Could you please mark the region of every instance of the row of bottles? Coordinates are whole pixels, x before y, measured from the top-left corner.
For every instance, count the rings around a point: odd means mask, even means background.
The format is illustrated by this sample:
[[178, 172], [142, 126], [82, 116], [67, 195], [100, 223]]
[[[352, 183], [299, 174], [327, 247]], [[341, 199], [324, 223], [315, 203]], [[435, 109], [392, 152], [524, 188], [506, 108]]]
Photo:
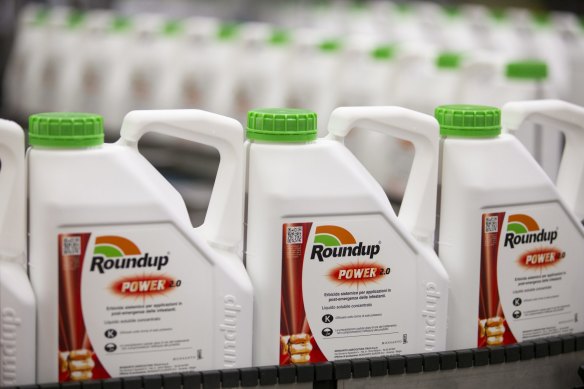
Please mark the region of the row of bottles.
[[[335, 108], [327, 123], [327, 136], [318, 138], [317, 114], [308, 110], [271, 108], [249, 111], [245, 134], [239, 121], [200, 110], [132, 111], [125, 117], [117, 143], [104, 143], [103, 119], [96, 114], [50, 113], [31, 115], [28, 130], [31, 147], [24, 155], [24, 133], [14, 122], [0, 121], [1, 196], [0, 259], [2, 385], [59, 382], [198, 370], [325, 361], [498, 345], [582, 331], [582, 284], [584, 241], [584, 161], [580, 151], [584, 141], [584, 109], [561, 101], [546, 100], [509, 103], [501, 110], [489, 106], [449, 105], [437, 107], [433, 116], [396, 106]], [[150, 131], [217, 148], [221, 159], [205, 223], [193, 230], [182, 197], [138, 151], [139, 140]], [[399, 215], [394, 212], [381, 186], [343, 143], [356, 128], [411, 142], [416, 153]], [[563, 129], [567, 140], [556, 185], [512, 133], [528, 122]]]

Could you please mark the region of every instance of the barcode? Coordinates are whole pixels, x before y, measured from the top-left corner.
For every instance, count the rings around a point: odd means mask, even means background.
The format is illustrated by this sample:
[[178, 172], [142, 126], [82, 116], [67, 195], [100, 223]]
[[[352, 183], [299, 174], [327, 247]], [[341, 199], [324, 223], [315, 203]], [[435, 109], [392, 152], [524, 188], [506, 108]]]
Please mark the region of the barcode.
[[81, 238], [79, 237], [65, 237], [63, 238], [62, 251], [62, 255], [67, 256], [76, 255], [80, 255], [81, 253]]
[[488, 216], [490, 217], [486, 217], [485, 224], [485, 233], [494, 233], [498, 232], [498, 216]]
[[299, 227], [288, 227], [287, 230], [287, 243], [290, 244], [301, 244], [303, 240], [303, 231], [301, 226], [297, 226]]

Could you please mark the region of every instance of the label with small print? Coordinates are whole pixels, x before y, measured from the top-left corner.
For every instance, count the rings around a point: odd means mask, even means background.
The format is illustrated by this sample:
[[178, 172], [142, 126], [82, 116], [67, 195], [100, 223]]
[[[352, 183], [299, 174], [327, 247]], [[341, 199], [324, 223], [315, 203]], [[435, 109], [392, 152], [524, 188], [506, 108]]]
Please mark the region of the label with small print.
[[282, 227], [282, 291], [280, 345], [280, 364], [285, 365], [343, 359], [371, 357], [407, 353], [412, 348], [408, 338], [418, 319], [414, 308], [405, 302], [416, 298], [416, 254], [408, 243], [404, 241], [391, 224], [380, 215], [362, 215], [342, 218], [321, 218], [309, 222], [288, 220]]
[[577, 297], [584, 294], [584, 284], [579, 279], [584, 270], [584, 264], [581, 257], [584, 252], [584, 230], [557, 202], [537, 205], [488, 210], [482, 216], [481, 270], [478, 327], [478, 347], [512, 344], [518, 342], [549, 336], [565, 335], [584, 330], [584, 324], [581, 319], [584, 308]]
[[59, 382], [170, 373], [210, 368], [212, 321], [200, 318], [212, 318], [211, 305], [196, 297], [207, 295], [212, 288], [211, 269], [207, 260], [170, 224], [137, 226], [95, 227], [85, 230], [62, 230], [58, 236], [59, 252]]

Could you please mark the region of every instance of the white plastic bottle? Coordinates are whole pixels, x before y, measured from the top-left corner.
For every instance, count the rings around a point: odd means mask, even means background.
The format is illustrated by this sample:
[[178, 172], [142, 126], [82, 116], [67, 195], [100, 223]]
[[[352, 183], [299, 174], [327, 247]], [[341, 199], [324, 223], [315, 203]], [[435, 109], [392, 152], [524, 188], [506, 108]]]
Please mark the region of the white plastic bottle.
[[[330, 117], [329, 137], [317, 140], [316, 114], [309, 111], [292, 109], [263, 109], [249, 112], [246, 148], [248, 174], [247, 178], [246, 263], [255, 290], [254, 333], [254, 365], [301, 363], [340, 359], [444, 350], [448, 277], [431, 246], [434, 234], [437, 162], [437, 124], [431, 117], [396, 107], [337, 108]], [[412, 141], [418, 151], [399, 217], [394, 212], [382, 188], [342, 143], [345, 136], [355, 127], [365, 128]]]
[[18, 20], [13, 47], [6, 65], [6, 71], [3, 83], [3, 99], [8, 112], [13, 115], [24, 115], [23, 106], [26, 95], [24, 92], [24, 83], [27, 75], [30, 75], [28, 69], [33, 61], [38, 61], [38, 52], [43, 50], [43, 45], [45, 41], [45, 30], [43, 27], [47, 22], [49, 15], [48, 9], [39, 7], [38, 5], [30, 4], [22, 10]]
[[[341, 92], [339, 98], [339, 106], [372, 106], [389, 105], [395, 102], [395, 79], [400, 70], [400, 65], [407, 66], [407, 61], [398, 61], [400, 48], [395, 45], [378, 45], [358, 53], [358, 57], [344, 65], [343, 74], [339, 81]], [[392, 200], [400, 200], [403, 195], [413, 155], [408, 152], [398, 153], [400, 146], [397, 140], [380, 133], [355, 128], [347, 137], [344, 143], [380, 184]], [[406, 170], [404, 174], [402, 167]]]
[[[296, 46], [291, 61], [288, 76], [288, 89], [287, 105], [297, 108], [311, 107], [321, 118], [328, 118], [330, 114], [338, 104], [340, 88], [339, 82], [344, 56], [344, 50], [343, 43], [336, 39], [324, 39], [306, 47]], [[326, 126], [319, 129], [319, 135], [323, 137], [326, 133]]]
[[72, 16], [72, 11], [64, 7], [51, 7], [50, 12], [37, 27], [40, 35], [34, 40], [39, 43], [24, 70], [21, 95], [20, 114], [25, 116], [33, 112], [44, 111], [48, 109], [47, 104], [51, 104], [54, 83], [58, 70], [57, 61], [68, 57], [64, 54], [58, 59], [58, 53], [69, 53], [76, 48], [76, 44], [70, 45], [74, 35], [67, 32], [69, 22], [81, 21]]
[[436, 115], [441, 125], [441, 158], [438, 254], [450, 277], [450, 289], [447, 349], [454, 349], [502, 345], [544, 337], [580, 332], [584, 327], [581, 316], [584, 311], [584, 304], [579, 297], [584, 293], [584, 285], [580, 280], [584, 267], [581, 255], [584, 250], [584, 229], [553, 183], [517, 138], [508, 134], [500, 134], [500, 111], [496, 108], [481, 106], [443, 106], [436, 109]]
[[[124, 120], [120, 140], [114, 144], [103, 144], [102, 118], [96, 115], [59, 113], [32, 115], [29, 127], [31, 148], [28, 153], [30, 226], [30, 276], [38, 302], [38, 382], [42, 383], [247, 366], [251, 366], [252, 288], [241, 259], [243, 203], [243, 132], [240, 124], [234, 120], [199, 110], [131, 111]], [[219, 150], [221, 160], [205, 222], [200, 228], [193, 229], [183, 200], [178, 193], [138, 151], [137, 142], [147, 132], [156, 132], [212, 146]]]
[[584, 108], [559, 100], [541, 100], [537, 101], [514, 102], [506, 104], [502, 111], [502, 119], [505, 129], [514, 133], [526, 123], [537, 124], [541, 125], [545, 135], [550, 129], [562, 131], [565, 135], [566, 140], [558, 172], [556, 184], [559, 192], [567, 205], [574, 213], [578, 219], [584, 223], [584, 159], [581, 154], [584, 147]]
[[[481, 104], [499, 107], [511, 101], [535, 100], [554, 97], [555, 93], [548, 79], [548, 68], [545, 62], [538, 60], [519, 60], [505, 61], [501, 58], [493, 57], [491, 63], [486, 62], [480, 67], [474, 66], [477, 72], [475, 77], [466, 77], [465, 82], [460, 85], [457, 100], [465, 104]], [[563, 141], [560, 133], [550, 132], [542, 132], [540, 127], [536, 125], [522, 127], [515, 134], [548, 174], [552, 180], [556, 179], [560, 162], [561, 151], [563, 146]], [[490, 85], [490, 88], [484, 88], [484, 85]]]
[[200, 94], [203, 98], [201, 106], [210, 111], [222, 114], [231, 114], [234, 112], [235, 100], [234, 91], [236, 86], [238, 73], [232, 69], [233, 64], [238, 62], [238, 55], [239, 41], [241, 38], [240, 26], [235, 23], [223, 23], [217, 27], [216, 38], [210, 48], [205, 59], [206, 65], [202, 67], [203, 72], [199, 72], [196, 68], [197, 73], [195, 77], [200, 81], [202, 76], [207, 78], [199, 82], [204, 86], [201, 89]]
[[51, 12], [51, 20], [49, 24], [47, 44], [48, 49], [45, 53], [45, 61], [40, 69], [34, 91], [32, 96], [28, 96], [27, 101], [30, 106], [31, 112], [39, 112], [55, 110], [64, 104], [60, 99], [67, 96], [61, 96], [61, 85], [74, 84], [78, 84], [78, 70], [76, 66], [82, 52], [79, 48], [83, 41], [84, 36], [83, 31], [87, 18], [86, 13], [71, 9], [66, 15]]
[[252, 35], [254, 24], [248, 23], [242, 27], [242, 37], [238, 53], [239, 60], [235, 100], [233, 116], [244, 122], [248, 111], [254, 107], [271, 105], [278, 106], [284, 105], [289, 85], [286, 78], [286, 67], [292, 57], [291, 33], [285, 30], [270, 27], [266, 32], [261, 28], [266, 26], [261, 24], [254, 27], [258, 30]]
[[77, 46], [72, 52], [65, 53], [66, 59], [60, 66], [55, 83], [55, 91], [52, 97], [56, 100], [53, 107], [58, 111], [70, 111], [81, 112], [85, 109], [97, 109], [96, 102], [94, 97], [109, 74], [107, 64], [110, 53], [105, 43], [115, 19], [113, 13], [107, 10], [94, 10], [87, 13], [82, 28], [74, 29], [73, 33], [77, 35], [76, 39], [84, 44]]
[[189, 108], [202, 107], [204, 102], [205, 94], [209, 89], [209, 82], [215, 70], [211, 57], [218, 29], [219, 23], [218, 19], [198, 17], [192, 17], [184, 20], [184, 33], [182, 36], [182, 49], [179, 59], [176, 61], [181, 68], [178, 71], [180, 77], [174, 99], [176, 103], [177, 108]]
[[[548, 78], [548, 67], [545, 62], [537, 60], [509, 61], [505, 66], [505, 79], [500, 83], [498, 88], [492, 88], [498, 92], [491, 100], [493, 105], [500, 106], [512, 101], [537, 100], [556, 97], [557, 94]], [[563, 145], [563, 140], [560, 133], [554, 132], [543, 132], [538, 124], [529, 126], [525, 126], [515, 132], [515, 136], [517, 136], [543, 168], [551, 179], [555, 181], [558, 173]]]
[[516, 23], [509, 11], [504, 9], [491, 9], [489, 18], [486, 25], [477, 32], [477, 44], [480, 48], [492, 53], [497, 53], [510, 58], [525, 58], [530, 56], [526, 53], [528, 49], [524, 43], [525, 35], [520, 32], [516, 27]]
[[[162, 15], [144, 13], [131, 18], [129, 26], [114, 30], [110, 37], [111, 49], [119, 56], [115, 57], [108, 55], [104, 62], [111, 73], [105, 78], [100, 109], [104, 116], [106, 132], [114, 136], [120, 127], [125, 114], [134, 109], [144, 109], [153, 107], [155, 86], [163, 67], [162, 63], [168, 59], [161, 54], [153, 56], [154, 51], [165, 49], [162, 36], [164, 32], [165, 19]], [[165, 50], [163, 54], [169, 54]]]
[[0, 171], [0, 387], [35, 384], [36, 342], [36, 310], [34, 294], [27, 273], [26, 240], [26, 170], [24, 156], [24, 131], [15, 123], [0, 119], [0, 160], [2, 167]]

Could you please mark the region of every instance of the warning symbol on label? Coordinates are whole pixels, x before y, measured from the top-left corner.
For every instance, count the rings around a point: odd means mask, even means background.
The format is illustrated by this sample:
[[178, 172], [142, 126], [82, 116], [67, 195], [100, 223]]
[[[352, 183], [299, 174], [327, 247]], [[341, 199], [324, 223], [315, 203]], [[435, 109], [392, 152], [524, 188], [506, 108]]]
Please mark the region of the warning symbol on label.
[[117, 335], [117, 331], [113, 329], [109, 329], [105, 331], [105, 337], [109, 339], [112, 339], [116, 337]]
[[105, 351], [110, 353], [116, 351], [117, 348], [116, 344], [112, 343], [109, 343], [105, 345]]

